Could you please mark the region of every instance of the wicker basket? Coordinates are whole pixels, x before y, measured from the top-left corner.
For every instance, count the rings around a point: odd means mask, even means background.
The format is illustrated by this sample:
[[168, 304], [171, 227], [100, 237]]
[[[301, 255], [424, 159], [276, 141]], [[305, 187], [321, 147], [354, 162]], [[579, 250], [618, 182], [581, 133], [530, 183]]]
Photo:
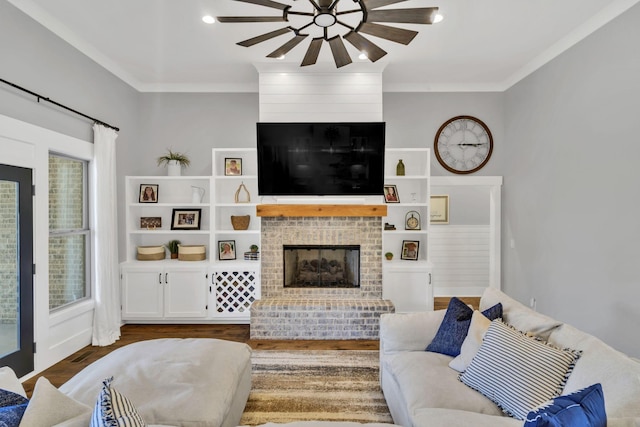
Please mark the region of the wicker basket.
[[144, 261], [160, 260], [165, 259], [165, 250], [164, 246], [138, 246], [137, 249], [137, 257], [136, 255], [137, 260]]
[[250, 215], [237, 216], [231, 215], [231, 222], [234, 230], [247, 230], [250, 222]]
[[204, 245], [178, 245], [178, 260], [183, 261], [200, 261], [206, 259], [206, 249]]

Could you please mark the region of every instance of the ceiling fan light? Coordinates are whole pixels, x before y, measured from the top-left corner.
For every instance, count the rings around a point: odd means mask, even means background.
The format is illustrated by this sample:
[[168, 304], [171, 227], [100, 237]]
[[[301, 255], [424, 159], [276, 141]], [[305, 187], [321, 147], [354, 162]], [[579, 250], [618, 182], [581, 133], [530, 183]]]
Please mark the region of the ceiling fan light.
[[284, 54], [279, 56], [275, 59], [281, 60], [284, 60], [286, 56]]
[[367, 54], [365, 52], [361, 52], [359, 56], [359, 59], [362, 60], [367, 60], [368, 58]]
[[435, 15], [433, 22], [435, 24], [443, 21], [444, 17], [444, 16], [438, 13], [438, 14]]
[[213, 24], [215, 22], [215, 18], [209, 15], [206, 15], [202, 17], [202, 21], [205, 23], [209, 24]]

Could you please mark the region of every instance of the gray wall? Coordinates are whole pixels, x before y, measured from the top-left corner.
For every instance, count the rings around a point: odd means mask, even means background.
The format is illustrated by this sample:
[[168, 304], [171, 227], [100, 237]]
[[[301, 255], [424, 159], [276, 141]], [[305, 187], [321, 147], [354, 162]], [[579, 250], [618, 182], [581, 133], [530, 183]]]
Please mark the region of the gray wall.
[[[640, 57], [637, 53], [637, 43], [640, 38], [640, 4], [631, 9], [518, 84], [505, 93], [505, 131], [504, 158], [508, 159], [501, 172], [504, 176], [503, 201], [503, 290], [526, 303], [535, 297], [538, 310], [593, 333], [618, 349], [640, 357], [640, 274], [638, 267], [640, 256], [640, 200], [638, 188], [640, 181], [640, 139], [638, 130], [640, 107]], [[510, 248], [512, 238], [515, 248]]]

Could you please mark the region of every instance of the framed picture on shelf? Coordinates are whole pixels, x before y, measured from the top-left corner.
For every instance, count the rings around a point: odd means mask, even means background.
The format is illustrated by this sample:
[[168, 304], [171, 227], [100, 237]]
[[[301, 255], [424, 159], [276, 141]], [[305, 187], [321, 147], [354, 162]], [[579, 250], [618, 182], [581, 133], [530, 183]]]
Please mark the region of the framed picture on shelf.
[[222, 240], [218, 242], [218, 248], [219, 260], [236, 260], [236, 249], [235, 240]]
[[417, 260], [418, 258], [419, 246], [420, 242], [412, 240], [403, 240], [402, 245], [401, 255], [401, 259], [406, 260]]
[[172, 216], [171, 230], [200, 230], [201, 209], [173, 209]]
[[449, 195], [432, 195], [430, 198], [430, 224], [449, 224]]
[[140, 184], [139, 203], [158, 203], [158, 196], [159, 184]]
[[384, 185], [384, 199], [386, 203], [399, 203], [400, 201], [396, 185]]
[[240, 158], [225, 158], [225, 175], [242, 175], [242, 159]]
[[161, 228], [161, 217], [141, 217], [140, 220], [140, 229], [154, 230], [160, 228]]

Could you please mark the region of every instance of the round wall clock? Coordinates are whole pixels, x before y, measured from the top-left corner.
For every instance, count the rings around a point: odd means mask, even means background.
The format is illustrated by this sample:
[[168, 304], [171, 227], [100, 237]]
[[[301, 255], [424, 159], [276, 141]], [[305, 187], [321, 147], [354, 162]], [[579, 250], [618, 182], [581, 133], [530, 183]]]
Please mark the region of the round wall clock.
[[410, 230], [420, 230], [421, 228], [420, 215], [417, 211], [409, 211], [405, 216], [405, 229]]
[[471, 116], [457, 116], [446, 121], [437, 131], [434, 142], [434, 152], [439, 163], [448, 171], [459, 174], [468, 174], [478, 171], [487, 163], [491, 156], [493, 148], [493, 140], [489, 128], [480, 120]]

